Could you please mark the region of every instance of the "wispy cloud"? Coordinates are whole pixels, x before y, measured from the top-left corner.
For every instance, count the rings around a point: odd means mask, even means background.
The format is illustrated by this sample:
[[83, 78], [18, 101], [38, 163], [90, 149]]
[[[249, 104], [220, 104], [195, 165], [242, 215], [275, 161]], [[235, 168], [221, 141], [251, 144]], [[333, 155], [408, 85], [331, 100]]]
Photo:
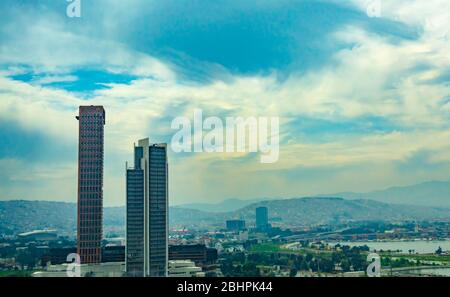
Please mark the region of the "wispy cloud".
[[[46, 135], [53, 145], [71, 151], [61, 160], [46, 159], [49, 170], [39, 170], [44, 160], [33, 160], [29, 178], [39, 179], [40, 185], [29, 184], [33, 191], [21, 190], [26, 183], [20, 170], [8, 170], [23, 165], [20, 154], [12, 155], [0, 154], [0, 170], [9, 174], [0, 185], [0, 199], [47, 197], [51, 199], [75, 200], [75, 183], [69, 167], [76, 168], [77, 123], [74, 118], [78, 106], [84, 104], [102, 104], [106, 107], [105, 204], [123, 204], [123, 173], [125, 161], [132, 159], [132, 145], [137, 139], [148, 136], [155, 142], [169, 141], [174, 132], [169, 127], [175, 116], [191, 116], [194, 108], [202, 108], [207, 116], [279, 116], [281, 120], [281, 154], [279, 163], [264, 166], [256, 162], [253, 154], [227, 155], [219, 154], [181, 155], [171, 154], [171, 201], [220, 199], [228, 197], [285, 196], [352, 190], [360, 191], [436, 178], [445, 179], [450, 171], [449, 139], [450, 97], [450, 47], [446, 30], [449, 26], [447, 1], [382, 1], [382, 18], [369, 18], [366, 14], [367, 1], [338, 2], [334, 1], [259, 1], [252, 4], [236, 1], [208, 4], [208, 14], [194, 4], [137, 0], [132, 2], [108, 1], [108, 9], [102, 9], [105, 1], [83, 5], [83, 17], [79, 20], [68, 20], [59, 6], [43, 0], [41, 8], [31, 1], [23, 7], [11, 4], [1, 22], [0, 39], [0, 127], [6, 134], [6, 127], [17, 127], [17, 146], [35, 145], [38, 150], [48, 151], [48, 147], [40, 141], [31, 144], [21, 140], [24, 131]], [[55, 194], [54, 187], [71, 184], [63, 195]], [[429, 157], [419, 160], [413, 157], [425, 151], [431, 152]], [[57, 180], [52, 174], [53, 170], [61, 173]], [[432, 164], [442, 164], [437, 170]]]

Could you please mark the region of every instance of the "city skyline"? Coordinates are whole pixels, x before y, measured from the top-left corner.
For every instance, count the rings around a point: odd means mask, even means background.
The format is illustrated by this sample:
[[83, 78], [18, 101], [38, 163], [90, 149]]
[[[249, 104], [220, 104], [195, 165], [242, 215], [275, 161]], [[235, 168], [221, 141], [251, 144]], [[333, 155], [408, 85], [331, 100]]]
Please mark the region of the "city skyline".
[[[0, 280], [26, 282], [28, 278], [96, 278], [101, 282], [110, 279], [112, 289], [123, 288], [128, 292], [142, 285], [144, 292], [162, 290], [173, 295], [280, 295], [296, 286], [316, 288], [318, 277], [324, 288], [341, 289], [326, 283], [333, 279], [351, 291], [345, 279], [392, 278], [450, 278], [450, 0], [442, 0], [68, 0], [0, 0]], [[62, 293], [53, 284], [40, 291]]]
[[[77, 195], [77, 174], [76, 123], [72, 120], [80, 105], [103, 105], [108, 110], [109, 120], [105, 129], [104, 206], [125, 206], [123, 168], [134, 140], [147, 136], [155, 143], [168, 143], [175, 132], [170, 127], [171, 121], [177, 116], [189, 116], [197, 108], [204, 110], [205, 115], [223, 119], [228, 116], [280, 116], [280, 160], [273, 164], [259, 164], [259, 154], [176, 154], [168, 150], [172, 166], [169, 179], [178, 186], [172, 190], [172, 205], [194, 202], [217, 202], [230, 198], [251, 199], [265, 197], [287, 198], [346, 191], [363, 192], [436, 180], [450, 180], [450, 128], [449, 45], [448, 36], [450, 4], [442, 1], [401, 1], [383, 3], [379, 16], [368, 15], [366, 1], [231, 1], [225, 6], [218, 3], [184, 3], [135, 0], [132, 5], [121, 1], [102, 1], [83, 3], [81, 19], [67, 18], [65, 1], [5, 1], [0, 4], [2, 12], [0, 39], [0, 136], [4, 141], [0, 144], [0, 200], [45, 200], [75, 202]], [[141, 28], [142, 34], [129, 28]]]

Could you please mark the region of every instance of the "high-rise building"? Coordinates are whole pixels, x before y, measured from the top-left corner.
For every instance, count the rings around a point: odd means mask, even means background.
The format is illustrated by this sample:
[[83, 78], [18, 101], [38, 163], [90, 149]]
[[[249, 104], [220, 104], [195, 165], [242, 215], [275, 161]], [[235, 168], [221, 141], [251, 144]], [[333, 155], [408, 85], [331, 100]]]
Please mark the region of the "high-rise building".
[[263, 230], [267, 228], [269, 224], [268, 221], [268, 208], [266, 207], [260, 207], [256, 208], [256, 228], [260, 230]]
[[168, 177], [167, 144], [150, 144], [148, 139], [142, 139], [134, 149], [134, 168], [127, 168], [126, 177], [127, 212], [126, 227], [126, 268], [128, 276], [167, 276], [168, 266]]
[[101, 255], [102, 225], [103, 197], [103, 172], [105, 109], [101, 106], [80, 106], [77, 118], [79, 122], [79, 139], [78, 162], [78, 201], [77, 224], [77, 253], [80, 255], [81, 263], [101, 263]]

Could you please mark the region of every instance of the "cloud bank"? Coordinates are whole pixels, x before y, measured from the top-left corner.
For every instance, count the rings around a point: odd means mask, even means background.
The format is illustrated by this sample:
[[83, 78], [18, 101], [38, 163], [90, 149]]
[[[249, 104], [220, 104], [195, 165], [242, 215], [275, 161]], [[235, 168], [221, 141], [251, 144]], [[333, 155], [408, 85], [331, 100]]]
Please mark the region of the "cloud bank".
[[0, 199], [40, 199], [66, 201], [76, 201], [77, 122], [74, 117], [80, 104], [100, 104], [105, 106], [107, 117], [105, 144], [105, 205], [124, 205], [125, 162], [132, 160], [133, 143], [147, 135], [154, 142], [169, 142], [174, 131], [170, 129], [171, 120], [179, 115], [191, 117], [194, 108], [201, 108], [207, 116], [280, 116], [280, 161], [274, 164], [260, 164], [256, 154], [170, 154], [171, 203], [176, 204], [195, 201], [212, 202], [227, 198], [284, 197], [353, 190], [363, 191], [436, 179], [447, 179], [450, 175], [450, 57], [449, 52], [450, 4], [446, 1], [382, 1], [381, 18], [371, 18], [366, 15], [367, 1], [216, 1], [108, 1], [83, 2], [81, 19], [66, 18], [64, 1], [7, 1], [0, 5], [5, 14], [0, 23], [0, 138], [7, 140], [0, 143]]

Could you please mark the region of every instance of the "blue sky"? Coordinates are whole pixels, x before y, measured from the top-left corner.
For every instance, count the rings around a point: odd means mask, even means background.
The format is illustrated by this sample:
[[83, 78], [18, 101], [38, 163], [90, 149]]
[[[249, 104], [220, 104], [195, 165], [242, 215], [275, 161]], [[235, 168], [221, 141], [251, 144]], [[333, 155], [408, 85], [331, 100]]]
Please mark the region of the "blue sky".
[[300, 1], [280, 0], [239, 1], [173, 0], [91, 1], [81, 0], [81, 18], [68, 18], [65, 13], [67, 2], [63, 0], [4, 0], [0, 5], [0, 199], [39, 199], [76, 202], [77, 123], [74, 117], [80, 104], [103, 104], [107, 114], [105, 146], [105, 205], [124, 205], [124, 167], [126, 161], [132, 161], [132, 143], [148, 135], [153, 142], [169, 142], [175, 131], [170, 129], [171, 120], [178, 116], [192, 116], [193, 109], [200, 108], [210, 116], [279, 116], [281, 123], [280, 161], [274, 164], [260, 164], [254, 154], [170, 154], [171, 203], [178, 204], [196, 201], [213, 202], [228, 198], [289, 197], [346, 191], [364, 191], [437, 179], [450, 180], [450, 57], [449, 52], [450, 4], [446, 1], [401, 1], [381, 0], [380, 17], [368, 17], [367, 8], [371, 1], [360, 0], [338, 1]]

